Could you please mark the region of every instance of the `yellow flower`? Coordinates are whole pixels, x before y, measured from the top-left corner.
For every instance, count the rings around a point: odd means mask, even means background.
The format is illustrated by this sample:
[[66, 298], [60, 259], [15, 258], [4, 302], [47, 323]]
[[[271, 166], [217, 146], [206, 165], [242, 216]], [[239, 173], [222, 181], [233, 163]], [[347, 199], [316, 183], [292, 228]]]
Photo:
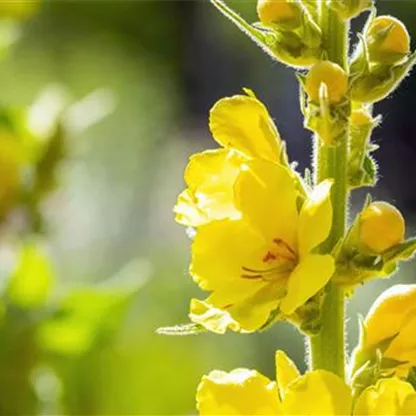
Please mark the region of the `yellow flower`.
[[329, 255], [314, 254], [313, 250], [327, 238], [332, 224], [332, 207], [330, 197], [331, 182], [326, 181], [317, 186], [298, 211], [298, 190], [289, 170], [280, 165], [259, 160], [247, 161], [238, 177], [234, 189], [236, 207], [241, 213], [241, 218], [216, 221], [199, 227], [192, 248], [192, 260], [190, 273], [201, 288], [213, 292], [206, 301], [192, 300], [190, 320], [218, 333], [224, 333], [228, 327], [236, 331], [255, 331], [266, 323], [271, 313], [279, 310], [283, 315], [288, 316], [315, 294], [327, 283], [334, 271], [334, 258]]
[[358, 354], [370, 356], [376, 349], [380, 349], [384, 358], [395, 360], [404, 363], [398, 366], [397, 371], [399, 375], [407, 375], [408, 370], [413, 366], [416, 366], [416, 284], [411, 285], [396, 285], [383, 292], [374, 303], [369, 311], [365, 320], [365, 333], [361, 344], [357, 348], [356, 355]]
[[392, 64], [404, 58], [410, 51], [410, 37], [404, 24], [397, 19], [391, 16], [379, 16], [373, 20], [369, 26], [365, 36], [367, 43], [370, 61], [386, 64]]
[[347, 93], [348, 85], [348, 77], [344, 70], [338, 65], [329, 61], [323, 61], [314, 65], [308, 73], [305, 82], [305, 89], [311, 100], [317, 103], [320, 103], [321, 86], [326, 84], [327, 91], [328, 103], [335, 104], [341, 101]]
[[[350, 414], [351, 406], [351, 394], [344, 382], [332, 373], [320, 370], [311, 372], [300, 376], [295, 366], [281, 350], [278, 354], [280, 358], [276, 359], [277, 369], [277, 383], [271, 380], [254, 370], [237, 369], [230, 372], [214, 371], [203, 377], [197, 391], [197, 406], [201, 416], [216, 415], [343, 415]], [[281, 386], [282, 379], [288, 382]]]
[[244, 161], [255, 158], [284, 163], [285, 151], [277, 129], [272, 120], [265, 106], [255, 97], [253, 93], [247, 90], [248, 96], [240, 95], [222, 99], [215, 104], [210, 113], [210, 129], [214, 138], [222, 148], [199, 153], [191, 157], [185, 173], [185, 178], [188, 188], [180, 194], [174, 210], [177, 222], [189, 226], [198, 226], [213, 220], [218, 220], [228, 218], [238, 218], [239, 214], [235, 209], [233, 202], [233, 186]]
[[384, 415], [388, 416], [403, 415], [416, 415], [416, 393], [410, 384], [397, 378], [380, 379], [375, 386], [368, 387], [359, 397], [354, 408], [354, 415], [361, 416], [365, 416]]
[[201, 416], [226, 415], [341, 415], [367, 416], [380, 415], [416, 415], [416, 393], [410, 384], [395, 377], [379, 380], [376, 384], [365, 389], [353, 406], [351, 390], [339, 377], [330, 372], [322, 370], [316, 370], [300, 375], [296, 367], [283, 351], [277, 351], [276, 356], [276, 382], [271, 380], [254, 370], [242, 369], [235, 369], [229, 373], [221, 371], [214, 371], [203, 377], [198, 387], [196, 397], [198, 410]]
[[367, 248], [373, 252], [379, 254], [404, 241], [405, 231], [405, 222], [403, 217], [399, 210], [393, 206], [383, 201], [377, 201], [372, 203], [361, 213], [359, 223], [359, 238], [361, 243]]

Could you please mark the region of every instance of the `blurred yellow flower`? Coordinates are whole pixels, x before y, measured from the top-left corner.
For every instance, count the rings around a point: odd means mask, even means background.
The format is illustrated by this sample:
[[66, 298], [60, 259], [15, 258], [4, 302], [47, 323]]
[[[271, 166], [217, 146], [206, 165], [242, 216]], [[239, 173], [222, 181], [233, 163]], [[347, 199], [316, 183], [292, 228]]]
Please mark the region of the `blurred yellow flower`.
[[[278, 352], [280, 365], [277, 366], [277, 383], [271, 380], [254, 370], [237, 369], [230, 372], [214, 371], [203, 377], [197, 391], [197, 406], [201, 416], [216, 415], [343, 415], [350, 414], [352, 401], [349, 389], [341, 379], [329, 372], [318, 370], [300, 376], [298, 372], [293, 370], [294, 365], [284, 352]], [[290, 382], [283, 387], [279, 384], [282, 378]], [[285, 391], [282, 397], [281, 391]]]
[[372, 306], [365, 320], [365, 333], [362, 340], [361, 345], [358, 346], [355, 354], [368, 355], [379, 349], [382, 353], [384, 358], [395, 360], [403, 363], [397, 367], [397, 374], [406, 376], [410, 368], [416, 365], [416, 284], [410, 285], [397, 285], [393, 286], [381, 294]]
[[277, 129], [266, 108], [254, 95], [251, 91], [247, 90], [247, 95], [238, 95], [222, 99], [213, 106], [210, 113], [210, 129], [214, 138], [222, 148], [199, 153], [191, 157], [185, 173], [185, 180], [188, 188], [179, 195], [177, 203], [174, 208], [176, 219], [179, 223], [189, 226], [198, 226], [213, 220], [228, 218], [236, 218], [240, 215], [236, 212], [233, 202], [233, 186], [244, 161], [254, 158], [272, 161], [278, 163], [284, 162], [285, 151]]
[[190, 273], [202, 289], [213, 292], [206, 301], [192, 300], [190, 317], [192, 321], [214, 332], [223, 333], [229, 328], [238, 331], [255, 331], [267, 322], [271, 313], [278, 310], [284, 315], [288, 316], [315, 294], [327, 283], [334, 271], [334, 258], [330, 255], [313, 254], [313, 249], [327, 238], [332, 224], [332, 207], [330, 197], [331, 182], [326, 181], [317, 186], [298, 211], [299, 194], [295, 182], [288, 169], [280, 165], [259, 160], [245, 162], [234, 187], [235, 205], [241, 214], [241, 218], [214, 221], [200, 227], [193, 243]]

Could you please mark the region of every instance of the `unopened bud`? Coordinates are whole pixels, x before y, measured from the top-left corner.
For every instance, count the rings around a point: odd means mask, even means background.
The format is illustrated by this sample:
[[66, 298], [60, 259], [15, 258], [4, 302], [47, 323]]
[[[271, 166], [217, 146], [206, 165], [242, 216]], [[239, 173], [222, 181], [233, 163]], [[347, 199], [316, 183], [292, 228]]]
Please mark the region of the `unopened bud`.
[[406, 28], [402, 22], [391, 16], [381, 16], [374, 19], [370, 24], [365, 34], [370, 62], [386, 64], [392, 64], [401, 60], [410, 53], [410, 38]]
[[290, 0], [258, 0], [257, 5], [257, 13], [260, 21], [265, 25], [273, 25], [283, 26], [286, 28], [297, 28], [301, 23], [302, 15], [302, 11], [298, 3]]
[[405, 222], [403, 217], [399, 210], [386, 202], [378, 201], [371, 204], [361, 213], [359, 227], [360, 242], [368, 249], [375, 253], [380, 254], [400, 243], [404, 241], [405, 229]]
[[305, 85], [305, 89], [311, 100], [318, 103], [320, 102], [320, 93], [322, 84], [326, 84], [326, 91], [328, 102], [331, 104], [335, 104], [341, 101], [346, 95], [348, 87], [348, 77], [344, 70], [338, 65], [329, 61], [323, 61], [314, 65], [306, 76]]
[[343, 19], [350, 19], [355, 17], [362, 13], [362, 12], [371, 8], [373, 4], [373, 0], [338, 0], [331, 3], [331, 8], [337, 12], [339, 16]]

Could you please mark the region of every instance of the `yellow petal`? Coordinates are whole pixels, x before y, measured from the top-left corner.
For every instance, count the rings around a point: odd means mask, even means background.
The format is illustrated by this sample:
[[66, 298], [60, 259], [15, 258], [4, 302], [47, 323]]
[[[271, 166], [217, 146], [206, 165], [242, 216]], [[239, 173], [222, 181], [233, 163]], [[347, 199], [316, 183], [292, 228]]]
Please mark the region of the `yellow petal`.
[[193, 193], [189, 189], [185, 189], [179, 196], [173, 210], [175, 214], [175, 220], [180, 224], [192, 227], [196, 227], [206, 223], [210, 220], [206, 213], [201, 209], [199, 205], [198, 200]]
[[240, 331], [240, 325], [231, 317], [229, 313], [222, 309], [216, 308], [206, 302], [195, 299], [191, 300], [189, 317], [191, 321], [202, 326], [208, 330], [220, 334], [224, 334], [228, 328], [237, 332]]
[[[272, 311], [276, 310], [284, 292], [281, 284], [271, 282], [267, 283], [260, 280], [252, 283], [251, 287], [244, 281], [229, 286], [216, 291], [206, 300], [212, 305], [226, 310], [232, 319], [238, 323], [239, 329], [245, 332], [253, 332], [259, 329], [267, 322]], [[235, 329], [230, 326], [231, 329]]]
[[198, 230], [192, 246], [192, 260], [190, 272], [194, 279], [200, 286], [203, 290], [213, 290], [227, 285], [231, 282], [237, 281], [242, 284], [254, 284], [259, 281], [244, 279], [242, 277], [242, 267], [246, 266], [260, 271], [264, 266], [262, 259], [266, 250], [262, 237], [255, 233], [244, 221], [238, 220], [223, 220], [214, 222], [201, 226]]
[[411, 385], [397, 378], [391, 378], [379, 380], [375, 386], [368, 387], [359, 397], [355, 405], [354, 412], [353, 414], [357, 416], [376, 415], [394, 416], [395, 415], [405, 415], [404, 410], [408, 411], [413, 407], [416, 394]]
[[278, 238], [283, 240], [292, 247], [295, 248], [298, 216], [296, 201], [298, 195], [296, 189], [296, 184], [287, 169], [280, 165], [275, 164], [258, 160], [254, 160], [246, 163], [236, 181], [235, 188], [236, 207], [241, 211], [243, 218], [247, 221], [265, 237], [267, 241], [272, 242], [273, 239]]
[[412, 311], [416, 311], [416, 284], [409, 284], [407, 285], [396, 285], [391, 287], [382, 293], [373, 304], [369, 311], [365, 320], [366, 332], [366, 337], [365, 348], [369, 349], [375, 346], [381, 341], [385, 339], [390, 338], [399, 333], [404, 324], [404, 320]]
[[236, 96], [225, 98], [217, 102], [211, 110], [209, 126], [215, 140], [223, 147], [237, 150], [251, 158], [259, 158], [279, 162], [282, 146], [279, 134], [265, 106], [253, 96], [236, 95]]
[[298, 307], [302, 305], [310, 298], [314, 295], [329, 281], [335, 270], [335, 263], [333, 257], [329, 255], [318, 255], [310, 254], [303, 258], [290, 276], [287, 287], [287, 295], [282, 301], [280, 308], [284, 314], [289, 315], [293, 313]]
[[191, 157], [185, 172], [185, 180], [189, 188], [180, 194], [174, 210], [176, 214], [176, 221], [182, 224], [190, 226], [198, 226], [213, 220], [228, 218], [237, 218], [239, 215], [234, 206], [233, 199], [233, 186], [243, 162], [245, 158], [232, 151], [221, 149], [216, 150], [211, 150], [196, 154]]
[[390, 345], [384, 353], [384, 357], [394, 359], [398, 361], [408, 362], [400, 367], [409, 369], [409, 368], [416, 365], [416, 310], [410, 312], [410, 314], [406, 315], [403, 321], [403, 326], [400, 330], [399, 334], [392, 340]]
[[349, 415], [351, 411], [352, 402], [350, 390], [346, 384], [338, 377], [332, 373], [322, 370], [318, 370], [306, 374], [290, 384], [286, 390], [285, 398], [283, 400], [283, 409], [286, 415], [344, 415]]
[[199, 412], [201, 416], [216, 415], [278, 415], [282, 414], [275, 382], [272, 382], [267, 378], [256, 371], [244, 369], [237, 369], [228, 373], [221, 371], [213, 371], [208, 376], [204, 376], [198, 387], [196, 398]]
[[275, 355], [276, 371], [276, 379], [279, 391], [280, 397], [283, 398], [285, 397], [285, 393], [288, 385], [301, 376], [296, 366], [290, 358], [286, 354], [284, 351], [278, 350]]
[[332, 207], [330, 191], [331, 191], [332, 182], [328, 180], [325, 180], [318, 185], [308, 197], [302, 206], [299, 218], [298, 236], [299, 250], [301, 256], [306, 254], [319, 244], [323, 242], [328, 236], [332, 225]]

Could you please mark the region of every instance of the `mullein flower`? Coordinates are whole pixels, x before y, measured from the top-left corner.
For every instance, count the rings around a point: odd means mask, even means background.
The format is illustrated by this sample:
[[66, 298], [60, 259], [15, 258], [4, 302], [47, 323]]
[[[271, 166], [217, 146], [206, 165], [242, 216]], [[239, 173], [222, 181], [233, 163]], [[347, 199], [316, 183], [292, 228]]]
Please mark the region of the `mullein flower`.
[[386, 415], [408, 415], [415, 414], [416, 408], [416, 393], [410, 384], [397, 378], [384, 379], [363, 391], [353, 405], [351, 389], [337, 376], [330, 372], [322, 370], [316, 370], [300, 375], [294, 364], [281, 350], [276, 353], [276, 381], [272, 381], [257, 371], [245, 369], [236, 369], [228, 373], [221, 371], [213, 371], [208, 375], [203, 377], [198, 387], [196, 398], [197, 402], [197, 407], [201, 416], [220, 415], [349, 415], [355, 416]]
[[202, 289], [212, 292], [206, 301], [192, 300], [190, 315], [192, 321], [214, 332], [223, 333], [229, 328], [235, 331], [252, 332], [262, 327], [273, 313], [291, 315], [326, 284], [334, 272], [334, 261], [331, 255], [314, 254], [314, 249], [327, 238], [332, 224], [332, 207], [330, 197], [331, 182], [326, 181], [317, 186], [298, 209], [299, 193], [290, 171], [281, 165], [259, 160], [252, 160], [245, 163], [234, 186], [235, 205], [241, 214], [241, 218], [215, 221], [199, 227], [193, 243], [190, 273]]
[[248, 95], [237, 95], [219, 100], [211, 109], [209, 126], [215, 140], [222, 148], [206, 151], [192, 156], [184, 174], [188, 188], [179, 195], [177, 203], [174, 208], [177, 222], [189, 226], [196, 227], [213, 220], [218, 220], [228, 218], [238, 218], [240, 214], [234, 207], [233, 196], [233, 186], [244, 162], [253, 159], [259, 159], [266, 160], [287, 165], [285, 148], [277, 129], [265, 106], [255, 97], [253, 93], [247, 90]]
[[327, 415], [344, 415], [350, 413], [351, 405], [351, 396], [348, 388], [343, 381], [330, 372], [319, 370], [311, 372], [301, 376], [292, 362], [282, 351], [278, 351], [276, 358], [276, 375], [277, 382], [272, 381], [255, 370], [237, 369], [228, 373], [221, 371], [214, 371], [203, 377], [198, 387], [196, 399], [199, 412], [201, 416], [216, 415]]
[[416, 285], [396, 285], [383, 292], [373, 304], [364, 321], [359, 344], [353, 353], [352, 372], [361, 383], [369, 373], [368, 369], [372, 368], [376, 363], [380, 369], [379, 372], [380, 376], [395, 374], [406, 377], [410, 369], [416, 365]]

